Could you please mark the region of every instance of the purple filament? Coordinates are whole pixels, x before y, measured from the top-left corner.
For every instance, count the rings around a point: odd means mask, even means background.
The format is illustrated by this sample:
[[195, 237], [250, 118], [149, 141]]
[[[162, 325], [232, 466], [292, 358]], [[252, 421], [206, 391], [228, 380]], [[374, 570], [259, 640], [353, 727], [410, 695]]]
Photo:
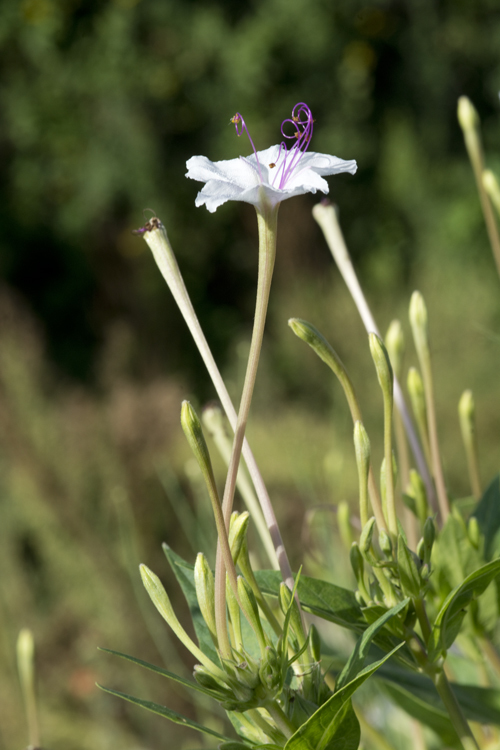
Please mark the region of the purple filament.
[[[276, 161], [277, 169], [271, 185], [274, 186], [279, 175], [278, 189], [283, 189], [300, 162], [309, 145], [312, 137], [314, 120], [310, 109], [307, 104], [300, 102], [295, 105], [292, 111], [292, 117], [284, 120], [281, 125], [281, 134], [286, 140], [295, 139], [295, 143], [289, 151], [285, 141], [281, 141], [277, 162]], [[295, 128], [294, 133], [291, 135], [286, 133], [284, 129], [289, 123]]]
[[257, 152], [245, 122], [241, 114], [237, 112], [233, 118], [229, 121], [234, 124], [236, 129], [237, 135], [241, 136], [244, 130], [246, 132], [256, 158], [257, 166], [259, 177], [261, 183], [263, 182], [260, 164]]

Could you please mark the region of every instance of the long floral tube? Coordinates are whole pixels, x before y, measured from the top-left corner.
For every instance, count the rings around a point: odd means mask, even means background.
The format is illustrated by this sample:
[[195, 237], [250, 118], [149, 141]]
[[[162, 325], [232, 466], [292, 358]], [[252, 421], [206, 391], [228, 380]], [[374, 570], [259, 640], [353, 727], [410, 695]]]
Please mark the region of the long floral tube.
[[[237, 415], [221, 375], [216, 364], [193, 307], [164, 227], [158, 219], [151, 221], [142, 235], [151, 249], [156, 262], [182, 314], [201, 355], [232, 428], [234, 431], [237, 420]], [[293, 589], [293, 577], [291, 568], [271, 502], [261, 474], [247, 440], [245, 437], [242, 452], [255, 488], [272, 542], [277, 562], [271, 558], [271, 563], [275, 568], [278, 566], [287, 585]]]
[[[320, 226], [337, 265], [352, 296], [364, 325], [368, 333], [373, 332], [380, 336], [378, 328], [364, 296], [357, 277], [337, 219], [334, 205], [320, 203], [313, 207], [313, 216]], [[418, 469], [425, 483], [428, 495], [432, 506], [436, 507], [436, 498], [433, 483], [416, 433], [398, 380], [394, 377], [394, 400], [401, 415]]]

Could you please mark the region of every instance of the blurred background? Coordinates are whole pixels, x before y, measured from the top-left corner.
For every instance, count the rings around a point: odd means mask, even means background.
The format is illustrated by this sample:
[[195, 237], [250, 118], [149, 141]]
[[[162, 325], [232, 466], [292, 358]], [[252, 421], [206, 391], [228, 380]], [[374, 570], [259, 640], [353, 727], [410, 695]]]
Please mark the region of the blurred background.
[[[201, 544], [213, 545], [213, 538], [200, 540], [195, 518], [206, 518], [206, 500], [179, 425], [180, 400], [188, 397], [197, 407], [214, 397], [212, 386], [145, 242], [131, 233], [154, 211], [166, 226], [199, 318], [236, 403], [241, 389], [253, 314], [257, 260], [256, 224], [252, 206], [231, 202], [212, 214], [193, 205], [199, 184], [184, 179], [186, 159], [197, 153], [218, 161], [249, 153], [249, 144], [227, 124], [237, 110], [243, 114], [258, 150], [279, 141], [281, 124], [297, 101], [307, 101], [316, 119], [312, 149], [358, 160], [358, 173], [330, 179], [332, 199], [338, 204], [342, 226], [364, 288], [382, 331], [398, 316], [408, 335], [407, 366], [415, 363], [406, 311], [412, 289], [420, 288], [429, 307], [442, 447], [448, 486], [455, 497], [470, 495], [455, 410], [462, 390], [472, 388], [476, 399], [484, 485], [498, 469], [498, 417], [500, 342], [499, 284], [456, 114], [457, 97], [468, 94], [480, 113], [488, 166], [500, 173], [500, 19], [497, 0], [377, 0], [202, 0], [4, 0], [0, 5], [0, 658], [0, 749], [23, 748], [28, 743], [15, 662], [15, 641], [21, 626], [35, 632], [43, 748], [87, 750], [212, 747], [189, 732], [100, 692], [95, 681], [150, 699], [222, 728], [222, 717], [207, 706], [192, 708], [187, 696], [154, 676], [96, 651], [97, 646], [114, 648], [188, 674], [192, 663], [170, 638], [139, 585], [137, 563], [143, 560], [166, 581], [181, 614], [186, 612], [160, 548], [164, 540], [192, 562]], [[268, 324], [249, 435], [278, 513], [293, 564], [318, 573], [315, 519], [320, 518], [330, 551], [336, 502], [357, 499], [349, 412], [330, 373], [287, 328], [289, 316], [305, 317], [323, 331], [343, 358], [357, 386], [377, 465], [381, 458], [381, 400], [362, 325], [310, 212], [317, 198], [309, 195], [284, 203], [280, 210], [278, 255]], [[334, 578], [333, 567], [320, 573]]]

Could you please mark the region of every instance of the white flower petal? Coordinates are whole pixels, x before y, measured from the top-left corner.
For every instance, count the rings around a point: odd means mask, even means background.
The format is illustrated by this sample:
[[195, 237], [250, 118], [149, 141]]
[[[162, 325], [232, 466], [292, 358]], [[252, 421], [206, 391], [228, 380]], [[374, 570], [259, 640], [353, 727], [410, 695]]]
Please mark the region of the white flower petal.
[[219, 206], [230, 200], [238, 200], [258, 206], [264, 203], [275, 205], [285, 199], [308, 192], [315, 193], [319, 190], [328, 194], [329, 188], [323, 177], [344, 172], [356, 173], [357, 166], [354, 160], [346, 161], [334, 156], [312, 152], [305, 152], [299, 160], [294, 160], [291, 150], [287, 155], [287, 165], [294, 165], [283, 189], [278, 188], [283, 175], [282, 167], [285, 153], [279, 144], [247, 157], [213, 162], [203, 156], [195, 156], [188, 159], [186, 177], [206, 183], [198, 194], [195, 202], [197, 207], [205, 204], [209, 212], [214, 212]]

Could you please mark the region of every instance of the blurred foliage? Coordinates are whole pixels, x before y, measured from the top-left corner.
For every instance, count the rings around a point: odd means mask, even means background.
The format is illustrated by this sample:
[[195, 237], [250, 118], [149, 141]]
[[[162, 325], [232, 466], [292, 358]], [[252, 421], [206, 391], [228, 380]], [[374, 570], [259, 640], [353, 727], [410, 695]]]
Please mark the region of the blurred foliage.
[[[186, 279], [218, 359], [223, 358], [231, 341], [248, 322], [254, 295], [255, 232], [249, 206], [228, 205], [212, 216], [193, 206], [197, 185], [183, 179], [185, 159], [198, 152], [217, 160], [249, 152], [249, 143], [237, 139], [228, 122], [235, 111], [243, 111], [258, 149], [278, 141], [280, 124], [297, 100], [306, 99], [317, 118], [313, 149], [359, 160], [357, 177], [341, 176], [332, 181], [333, 197], [341, 203], [344, 223], [355, 255], [364, 254], [369, 279], [389, 289], [405, 283], [425, 252], [475, 254], [484, 241], [481, 217], [455, 116], [457, 96], [470, 94], [483, 117], [487, 147], [500, 146], [500, 129], [489, 120], [497, 108], [500, 73], [500, 23], [496, 1], [346, 0], [256, 0], [252, 2], [177, 0], [70, 0], [5, 0], [0, 7], [0, 274], [22, 292], [46, 326], [52, 356], [61, 368], [80, 378], [92, 376], [96, 346], [104, 343], [110, 323], [117, 318], [129, 325], [137, 340], [132, 363], [137, 373], [187, 368], [201, 387], [205, 383], [193, 348], [184, 345], [184, 329], [147, 253], [129, 230], [143, 223], [142, 209], [151, 205], [166, 224], [186, 274]], [[319, 240], [317, 231], [306, 228], [312, 199], [304, 196], [288, 219], [288, 232], [281, 221], [281, 254], [291, 253], [290, 275], [303, 263], [311, 274], [322, 270], [321, 254], [310, 255]], [[276, 284], [288, 283], [284, 272]]]
[[[475, 391], [484, 483], [498, 470], [497, 425], [491, 403], [498, 402], [499, 336], [498, 284], [456, 115], [457, 96], [468, 93], [480, 112], [489, 166], [500, 168], [498, 96], [500, 85], [500, 19], [497, 0], [456, 1], [260, 0], [245, 3], [197, 0], [23, 0], [2, 0], [0, 8], [0, 276], [19, 296], [3, 290], [0, 296], [0, 619], [3, 625], [0, 646], [0, 750], [21, 747], [25, 739], [13, 650], [19, 628], [29, 625], [36, 636], [43, 736], [53, 750], [106, 750], [110, 748], [194, 747], [183, 733], [95, 691], [95, 680], [126, 689], [131, 669], [95, 652], [97, 644], [119, 649], [171, 668], [186, 656], [176, 652], [138, 585], [137, 562], [141, 559], [165, 574], [160, 545], [165, 540], [190, 559], [203, 542], [192, 529], [196, 518], [206, 519], [206, 507], [177, 421], [181, 399], [214, 396], [197, 353], [145, 245], [130, 230], [144, 223], [142, 208], [151, 205], [166, 224], [197, 311], [237, 402], [254, 302], [257, 247], [253, 208], [230, 203], [213, 215], [193, 206], [198, 185], [184, 179], [185, 160], [197, 152], [219, 160], [250, 151], [227, 123], [236, 110], [244, 114], [258, 149], [278, 141], [280, 124], [298, 100], [307, 100], [317, 119], [313, 148], [358, 160], [359, 172], [331, 180], [332, 198], [340, 204], [342, 225], [382, 331], [397, 314], [406, 325], [409, 293], [419, 285], [429, 307], [440, 430], [447, 481], [457, 496], [468, 492], [455, 406], [464, 387]], [[279, 515], [295, 566], [306, 560], [313, 570], [333, 503], [357, 497], [350, 417], [336, 385], [324, 367], [286, 328], [289, 316], [304, 317], [320, 327], [342, 356], [358, 389], [377, 463], [381, 458], [381, 401], [363, 329], [309, 212], [315, 199], [305, 195], [281, 207], [277, 268], [249, 436]], [[136, 672], [133, 692], [195, 716], [180, 693], [167, 696], [166, 684]], [[67, 375], [93, 385], [92, 391], [68, 381]], [[416, 364], [410, 345], [406, 364]]]

